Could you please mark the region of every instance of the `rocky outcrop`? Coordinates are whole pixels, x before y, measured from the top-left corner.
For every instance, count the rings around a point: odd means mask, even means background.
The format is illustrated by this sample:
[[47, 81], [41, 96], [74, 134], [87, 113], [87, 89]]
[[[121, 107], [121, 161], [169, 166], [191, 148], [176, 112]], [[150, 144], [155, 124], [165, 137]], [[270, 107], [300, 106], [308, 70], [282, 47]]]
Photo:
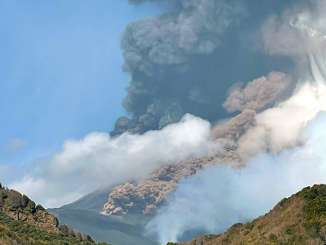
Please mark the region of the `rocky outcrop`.
[[51, 232], [58, 233], [59, 231], [59, 223], [57, 218], [47, 212], [41, 205], [37, 205], [31, 200], [26, 196], [14, 190], [10, 190], [5, 188], [0, 187], [0, 211], [4, 213], [13, 219], [18, 221], [22, 221], [32, 225], [34, 225], [40, 228]]
[[96, 244], [90, 236], [81, 233], [65, 225], [59, 225], [58, 219], [53, 215], [47, 212], [41, 205], [37, 205], [26, 196], [16, 191], [5, 188], [0, 183], [0, 244], [49, 244], [47, 240], [53, 240], [58, 242], [50, 244], [83, 244], [87, 245]]

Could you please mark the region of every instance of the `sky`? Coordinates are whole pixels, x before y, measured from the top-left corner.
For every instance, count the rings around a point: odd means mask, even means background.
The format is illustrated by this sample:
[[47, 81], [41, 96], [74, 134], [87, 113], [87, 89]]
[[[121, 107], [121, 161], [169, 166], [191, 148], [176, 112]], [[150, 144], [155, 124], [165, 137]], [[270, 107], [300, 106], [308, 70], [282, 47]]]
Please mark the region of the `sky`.
[[116, 118], [125, 113], [121, 105], [129, 78], [122, 70], [123, 57], [120, 48], [121, 35], [127, 24], [134, 20], [156, 13], [154, 6], [149, 5], [135, 6], [128, 4], [128, 1], [102, 0], [93, 1], [79, 0], [58, 0], [54, 1], [46, 0], [0, 0], [0, 144], [0, 177], [4, 178], [5, 172], [8, 166], [17, 170], [17, 174], [9, 176], [19, 177], [20, 170], [28, 167], [34, 162], [55, 152], [66, 139], [79, 138], [89, 132], [98, 131], [110, 131]]

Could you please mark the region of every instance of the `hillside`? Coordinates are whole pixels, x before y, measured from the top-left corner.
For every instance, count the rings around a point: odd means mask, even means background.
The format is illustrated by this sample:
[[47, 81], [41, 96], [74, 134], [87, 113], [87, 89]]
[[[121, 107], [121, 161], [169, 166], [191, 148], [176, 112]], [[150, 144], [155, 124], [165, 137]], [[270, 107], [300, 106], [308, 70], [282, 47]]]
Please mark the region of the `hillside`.
[[[192, 241], [178, 244], [187, 245], [247, 245], [245, 244], [257, 245], [266, 244], [264, 245], [298, 244], [322, 245], [326, 243], [326, 185], [314, 185], [316, 186], [306, 188], [289, 198], [285, 198], [280, 202], [267, 214], [247, 224], [236, 224], [223, 234], [217, 235], [210, 235], [199, 237]], [[169, 245], [173, 245], [175, 243], [169, 243]]]
[[98, 244], [89, 236], [81, 233], [65, 225], [59, 225], [58, 219], [54, 216], [46, 211], [42, 206], [36, 204], [26, 196], [14, 190], [10, 190], [1, 186], [0, 183], [0, 244], [7, 245], [36, 245], [43, 244], [41, 245], [52, 244], [78, 244], [89, 245]]

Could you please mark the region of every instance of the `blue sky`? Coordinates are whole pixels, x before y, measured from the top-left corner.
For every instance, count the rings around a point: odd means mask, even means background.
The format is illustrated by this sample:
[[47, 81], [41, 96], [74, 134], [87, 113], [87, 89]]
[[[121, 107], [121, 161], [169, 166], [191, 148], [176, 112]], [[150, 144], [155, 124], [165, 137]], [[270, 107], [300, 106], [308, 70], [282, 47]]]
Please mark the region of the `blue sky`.
[[0, 0], [0, 135], [0, 165], [9, 164], [21, 167], [25, 166], [38, 159], [46, 156], [57, 150], [67, 138], [79, 138], [92, 131], [110, 131], [116, 118], [124, 113], [120, 103], [124, 95], [128, 80], [128, 76], [122, 72], [121, 66], [123, 62], [120, 47], [120, 37], [126, 25], [133, 20], [155, 13], [152, 6], [135, 6], [129, 5], [127, 0], [97, 0], [93, 1], [81, 0], [29, 0]]

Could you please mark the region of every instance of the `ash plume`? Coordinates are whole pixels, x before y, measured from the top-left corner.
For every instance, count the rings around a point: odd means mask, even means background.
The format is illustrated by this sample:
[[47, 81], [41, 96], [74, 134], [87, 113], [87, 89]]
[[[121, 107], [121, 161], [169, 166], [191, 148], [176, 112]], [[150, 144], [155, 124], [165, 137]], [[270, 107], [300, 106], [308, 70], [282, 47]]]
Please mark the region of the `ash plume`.
[[325, 51], [326, 39], [326, 27], [325, 29], [326, 17], [325, 13], [326, 7], [325, 1], [312, 0], [305, 2], [308, 4], [297, 6], [296, 8], [287, 10], [280, 16], [275, 16], [268, 20], [263, 27], [263, 36], [269, 36], [271, 39], [274, 34], [274, 41], [270, 42], [266, 38], [264, 39], [266, 51], [271, 52], [275, 55], [280, 55], [287, 56], [294, 60], [297, 64], [296, 75], [299, 75], [298, 80], [297, 87], [292, 97], [272, 108], [266, 110], [256, 117], [257, 126], [249, 130], [240, 140], [240, 151], [245, 154], [252, 155], [264, 151], [279, 152], [286, 148], [292, 147], [298, 145], [298, 136], [304, 127], [321, 111], [326, 110], [325, 98], [326, 94], [326, 55]]
[[[312, 0], [303, 5], [297, 5], [296, 8], [286, 9], [281, 16], [275, 16], [268, 20], [263, 27], [263, 33], [266, 51], [276, 55], [286, 56], [294, 60], [296, 67], [295, 71], [298, 78], [297, 86], [292, 95], [286, 100], [256, 114], [254, 123], [250, 125], [237, 141], [238, 147], [237, 152], [245, 162], [241, 168], [233, 168], [226, 166], [210, 167], [197, 175], [184, 179], [172, 195], [166, 205], [162, 207], [156, 216], [147, 226], [149, 233], [155, 236], [163, 245], [168, 241], [176, 241], [181, 240], [190, 232], [220, 233], [233, 224], [239, 222], [246, 222], [268, 211], [281, 199], [309, 185], [325, 183], [326, 179], [325, 131], [326, 115], [326, 54], [325, 50], [326, 38], [326, 5], [325, 1]], [[237, 90], [234, 95], [237, 103], [231, 109], [241, 111], [243, 104], [250, 105], [245, 98], [245, 88]], [[255, 96], [247, 96], [256, 100]], [[275, 40], [271, 39], [275, 33]], [[234, 103], [225, 103], [229, 105]]]
[[159, 16], [147, 18], [130, 24], [123, 35], [122, 46], [125, 62], [124, 68], [129, 73], [131, 78], [123, 104], [129, 116], [118, 119], [112, 135], [120, 134], [126, 131], [141, 133], [151, 129], [158, 129], [170, 123], [178, 121], [186, 112], [213, 122], [227, 116], [222, 106], [228, 89], [233, 83], [249, 81], [273, 70], [287, 72], [292, 69], [292, 63], [289, 59], [282, 57], [272, 57], [264, 53], [257, 42], [256, 31], [266, 18], [276, 9], [281, 9], [294, 1], [276, 1], [202, 0], [151, 0], [130, 0], [129, 2], [136, 4], [147, 2], [152, 2], [162, 6], [163, 13]]
[[292, 80], [290, 76], [283, 73], [277, 72], [272, 72], [265, 76], [254, 80], [250, 82], [244, 87], [241, 85], [237, 85], [232, 88], [228, 97], [223, 105], [225, 109], [229, 112], [233, 112], [242, 111], [248, 109], [257, 111], [261, 111], [270, 107], [274, 104], [285, 98], [290, 94], [291, 88]]
[[245, 133], [251, 128], [256, 126], [256, 112], [253, 110], [247, 109], [243, 111], [243, 112], [236, 116], [230, 119], [223, 122], [218, 123], [212, 130], [212, 134], [215, 139], [228, 139], [234, 141], [232, 142], [237, 142], [241, 136]]
[[177, 190], [171, 195], [167, 205], [161, 208], [157, 215], [147, 226], [147, 233], [156, 236], [161, 245], [166, 243], [190, 238], [185, 235], [191, 231], [196, 234], [204, 232], [214, 234], [223, 232], [232, 225], [240, 222], [245, 223], [267, 212], [282, 199], [294, 193], [307, 186], [326, 182], [326, 158], [323, 147], [325, 143], [325, 132], [326, 115], [322, 112], [308, 126], [301, 136], [305, 142], [304, 146], [285, 151], [278, 155], [264, 154], [258, 156], [248, 162], [246, 168], [236, 169], [224, 165], [209, 167], [196, 175], [185, 179], [179, 184]]

